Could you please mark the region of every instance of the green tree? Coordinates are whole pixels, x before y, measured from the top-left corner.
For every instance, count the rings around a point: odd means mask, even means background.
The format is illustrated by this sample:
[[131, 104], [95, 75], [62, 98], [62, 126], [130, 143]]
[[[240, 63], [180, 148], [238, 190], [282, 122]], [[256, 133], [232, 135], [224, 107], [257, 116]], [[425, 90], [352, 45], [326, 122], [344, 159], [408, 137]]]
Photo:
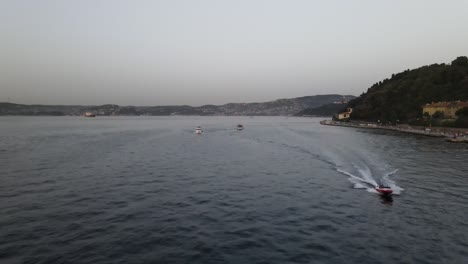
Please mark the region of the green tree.
[[444, 112], [440, 111], [437, 111], [431, 116], [435, 119], [443, 119], [445, 116]]
[[[350, 119], [368, 120], [373, 121], [380, 120], [393, 122], [396, 116], [402, 122], [415, 122], [422, 117], [421, 111], [421, 107], [427, 103], [445, 101], [468, 101], [468, 57], [459, 57], [453, 61], [451, 65], [439, 64], [434, 64], [394, 74], [390, 80], [379, 81], [373, 85], [363, 94], [349, 103], [348, 107], [353, 107], [353, 114]], [[437, 114], [433, 119], [443, 119], [442, 114]], [[431, 117], [426, 115], [425, 120], [430, 121]]]
[[462, 56], [458, 57], [453, 62], [452, 60], [452, 65], [459, 66], [468, 66], [468, 58], [465, 56]]
[[456, 113], [457, 116], [460, 117], [468, 117], [468, 107], [464, 107], [464, 108], [459, 109]]

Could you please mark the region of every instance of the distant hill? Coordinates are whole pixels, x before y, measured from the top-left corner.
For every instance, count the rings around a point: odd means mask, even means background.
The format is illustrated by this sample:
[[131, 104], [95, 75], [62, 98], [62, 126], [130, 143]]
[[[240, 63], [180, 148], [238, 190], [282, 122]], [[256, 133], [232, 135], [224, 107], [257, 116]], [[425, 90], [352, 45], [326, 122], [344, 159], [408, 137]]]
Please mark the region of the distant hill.
[[229, 115], [266, 116], [293, 115], [308, 108], [315, 108], [324, 105], [343, 100], [343, 98], [353, 98], [353, 96], [346, 96], [335, 94], [321, 95], [309, 96], [287, 99], [279, 99], [274, 101], [258, 103], [231, 103], [217, 106], [215, 105], [206, 105], [198, 107], [194, 107], [185, 105], [179, 106], [122, 106], [111, 104], [96, 106], [83, 106], [75, 105], [71, 106], [63, 105], [27, 105], [7, 103], [0, 103], [0, 115], [81, 115], [85, 112], [89, 111], [99, 115], [152, 115], [156, 116], [179, 115]]
[[350, 119], [361, 120], [391, 122], [398, 120], [402, 122], [409, 122], [417, 120], [422, 117], [422, 105], [433, 102], [445, 101], [468, 100], [468, 57], [459, 57], [449, 65], [443, 64], [435, 64], [401, 72], [402, 73], [392, 74], [391, 78], [376, 83], [360, 96], [349, 103], [348, 106], [354, 108]]
[[[331, 94], [327, 95], [322, 95], [308, 96], [289, 99], [280, 99], [273, 101], [261, 103], [232, 103], [219, 106], [203, 106], [196, 108], [206, 114], [227, 115], [261, 115], [265, 116], [288, 115], [293, 115], [308, 108], [313, 108], [338, 101], [342, 100], [344, 96], [336, 94]], [[350, 98], [352, 96], [345, 96]]]
[[[308, 108], [296, 114], [296, 116], [316, 116], [327, 117], [331, 117], [338, 112], [342, 111], [346, 108], [346, 104], [336, 103], [332, 103], [324, 105], [314, 108]], [[356, 98], [353, 96], [352, 98], [350, 97], [349, 99]]]

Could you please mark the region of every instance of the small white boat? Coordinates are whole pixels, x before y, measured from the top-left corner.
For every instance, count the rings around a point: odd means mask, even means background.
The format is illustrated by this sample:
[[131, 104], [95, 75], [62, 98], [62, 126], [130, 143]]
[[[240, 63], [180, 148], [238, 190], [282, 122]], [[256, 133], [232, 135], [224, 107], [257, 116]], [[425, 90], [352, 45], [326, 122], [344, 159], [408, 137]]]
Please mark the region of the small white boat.
[[243, 130], [244, 128], [242, 124], [238, 124], [237, 126], [237, 130]]
[[197, 126], [195, 130], [195, 134], [202, 134], [203, 133], [203, 129], [199, 126]]

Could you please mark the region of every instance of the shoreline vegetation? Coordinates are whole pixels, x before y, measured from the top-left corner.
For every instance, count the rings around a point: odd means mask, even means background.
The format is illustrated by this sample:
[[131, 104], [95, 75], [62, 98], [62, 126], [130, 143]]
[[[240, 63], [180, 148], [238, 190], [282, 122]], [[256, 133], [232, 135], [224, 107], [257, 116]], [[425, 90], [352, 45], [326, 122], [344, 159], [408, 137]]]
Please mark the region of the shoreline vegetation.
[[456, 143], [468, 143], [468, 129], [457, 128], [447, 127], [431, 127], [413, 126], [405, 124], [395, 125], [383, 125], [371, 122], [359, 121], [355, 121], [345, 122], [329, 120], [321, 120], [320, 125], [335, 126], [356, 128], [369, 129], [375, 129], [395, 131], [403, 133], [413, 134], [447, 139], [445, 141]]
[[[459, 56], [449, 64], [435, 64], [424, 66], [411, 70], [406, 70], [374, 84], [364, 93], [357, 98], [349, 102], [345, 109], [352, 109], [352, 112], [346, 114], [344, 109], [339, 113], [344, 115], [337, 119], [347, 119], [351, 121], [360, 122], [364, 120], [394, 125], [407, 124], [411, 126], [407, 130], [420, 132], [415, 127], [432, 127], [432, 131], [441, 126], [440, 133], [453, 133], [450, 127], [468, 128], [468, 107], [464, 106], [468, 101], [468, 56]], [[431, 135], [439, 133], [427, 133]], [[396, 128], [392, 130], [402, 130]]]

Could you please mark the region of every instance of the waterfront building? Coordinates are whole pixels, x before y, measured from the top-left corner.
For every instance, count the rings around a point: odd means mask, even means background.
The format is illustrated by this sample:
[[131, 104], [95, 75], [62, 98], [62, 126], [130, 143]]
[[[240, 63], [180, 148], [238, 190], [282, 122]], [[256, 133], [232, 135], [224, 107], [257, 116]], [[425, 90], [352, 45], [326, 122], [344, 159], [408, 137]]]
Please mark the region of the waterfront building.
[[349, 119], [350, 115], [351, 114], [353, 109], [351, 108], [346, 108], [348, 109], [344, 112], [342, 112], [337, 115], [337, 119], [340, 120], [344, 120]]
[[468, 107], [468, 102], [458, 101], [453, 101], [451, 102], [440, 102], [427, 104], [422, 107], [423, 115], [427, 113], [428, 115], [432, 116], [437, 112], [443, 113], [445, 119], [455, 119], [456, 117], [456, 112], [460, 109], [466, 107]]

